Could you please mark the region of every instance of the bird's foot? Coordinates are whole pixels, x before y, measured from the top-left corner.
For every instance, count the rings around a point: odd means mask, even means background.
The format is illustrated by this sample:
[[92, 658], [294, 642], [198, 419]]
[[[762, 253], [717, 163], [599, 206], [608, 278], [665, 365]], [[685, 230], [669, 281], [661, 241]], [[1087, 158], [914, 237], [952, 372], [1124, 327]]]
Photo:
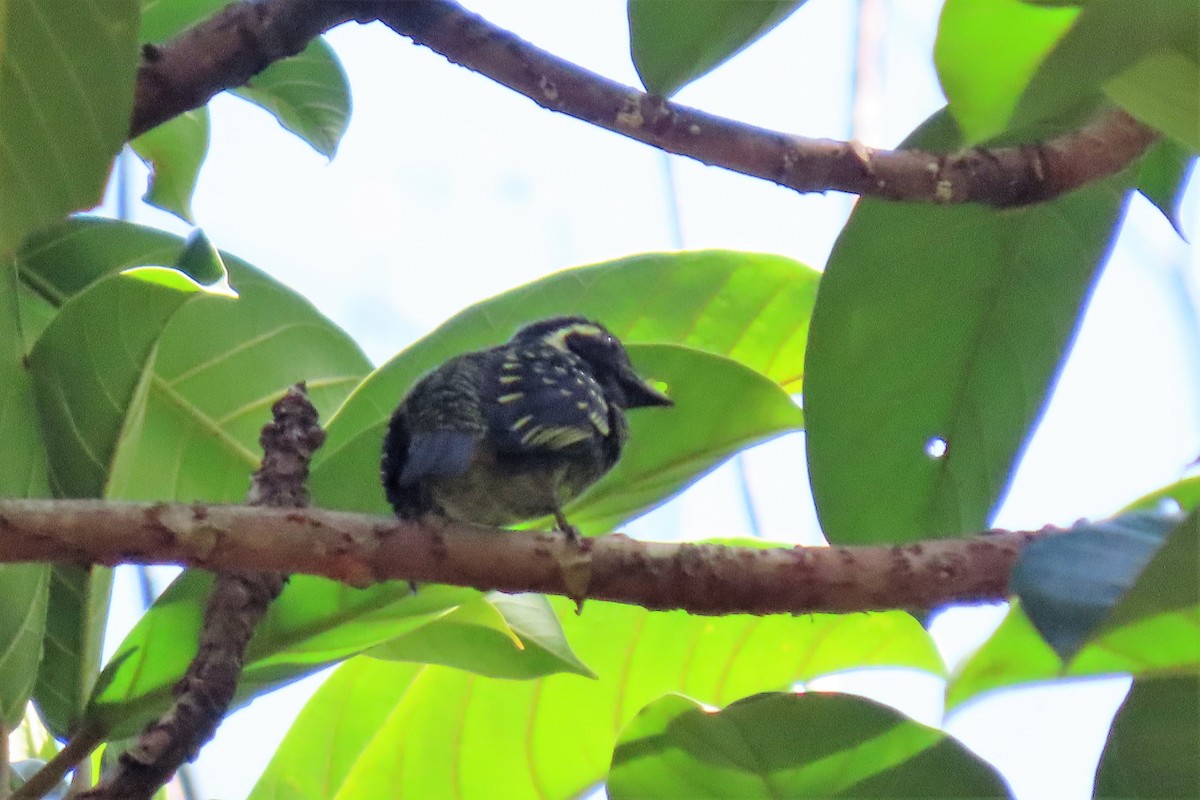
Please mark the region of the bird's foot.
[[561, 510], [556, 509], [554, 513], [557, 529], [564, 534], [572, 544], [579, 546], [583, 538], [578, 529], [574, 526], [570, 524]]

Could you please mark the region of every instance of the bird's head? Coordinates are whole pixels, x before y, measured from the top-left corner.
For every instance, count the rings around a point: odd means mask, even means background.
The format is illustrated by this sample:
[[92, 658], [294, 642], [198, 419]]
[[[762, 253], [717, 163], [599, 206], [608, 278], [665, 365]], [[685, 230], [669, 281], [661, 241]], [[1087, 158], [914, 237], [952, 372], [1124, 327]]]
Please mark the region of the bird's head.
[[648, 381], [637, 374], [622, 343], [599, 323], [576, 316], [563, 316], [532, 323], [518, 330], [511, 340], [516, 344], [542, 344], [576, 355], [586, 363], [611, 398], [624, 408], [673, 405], [673, 401]]

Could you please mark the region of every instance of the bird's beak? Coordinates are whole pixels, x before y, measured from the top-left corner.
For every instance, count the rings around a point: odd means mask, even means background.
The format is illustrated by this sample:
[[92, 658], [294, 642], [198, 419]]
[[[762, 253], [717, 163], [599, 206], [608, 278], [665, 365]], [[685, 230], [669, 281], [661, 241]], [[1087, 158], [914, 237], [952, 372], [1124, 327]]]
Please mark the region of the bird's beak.
[[674, 405], [673, 400], [649, 382], [632, 372], [627, 375], [622, 375], [620, 382], [625, 398], [627, 408], [650, 407], [656, 406], [669, 407]]

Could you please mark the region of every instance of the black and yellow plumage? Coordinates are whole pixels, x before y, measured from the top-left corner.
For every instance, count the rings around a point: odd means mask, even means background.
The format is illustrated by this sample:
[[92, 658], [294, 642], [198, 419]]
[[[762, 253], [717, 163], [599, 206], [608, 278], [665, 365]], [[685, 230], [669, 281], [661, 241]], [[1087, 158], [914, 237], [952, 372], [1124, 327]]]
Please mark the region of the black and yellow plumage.
[[558, 317], [524, 326], [504, 345], [455, 357], [420, 379], [393, 414], [383, 446], [382, 478], [387, 498], [400, 518], [415, 519], [431, 513], [483, 525], [504, 525], [553, 514], [562, 530], [573, 533], [561, 508], [614, 466], [628, 438], [627, 408], [673, 405], [669, 398], [635, 373], [623, 345], [601, 325], [580, 317]]

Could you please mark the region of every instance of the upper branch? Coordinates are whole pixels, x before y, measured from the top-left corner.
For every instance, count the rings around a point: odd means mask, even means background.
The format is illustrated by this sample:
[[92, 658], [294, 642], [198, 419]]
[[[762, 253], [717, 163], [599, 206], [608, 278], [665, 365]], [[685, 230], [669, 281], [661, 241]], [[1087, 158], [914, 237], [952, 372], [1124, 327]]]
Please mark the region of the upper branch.
[[168, 504], [128, 504], [86, 500], [1, 500], [0, 509], [0, 562], [40, 560], [92, 563], [180, 564], [216, 570], [293, 572], [324, 576], [358, 586], [394, 579], [462, 585], [513, 592], [528, 591], [635, 604], [652, 609], [684, 609], [698, 614], [845, 612], [898, 608], [930, 608], [952, 603], [1005, 600], [1009, 572], [1021, 547], [1039, 534], [1004, 531], [967, 539], [929, 541], [900, 546], [753, 548], [642, 542], [618, 534], [584, 540], [579, 546], [557, 533], [503, 531], [456, 523], [416, 524], [375, 516], [316, 510]]
[[804, 192], [835, 190], [889, 199], [945, 203], [976, 202], [999, 206], [1014, 206], [1046, 200], [1115, 173], [1139, 157], [1158, 135], [1123, 112], [1104, 113], [1077, 131], [1038, 143], [1013, 147], [973, 148], [945, 154], [906, 150], [876, 150], [855, 142], [806, 138], [749, 125], [670, 102], [610, 80], [542, 50], [447, 0], [264, 0], [254, 3], [237, 3], [161, 47], [147, 48], [138, 76], [131, 136], [205, 103], [220, 90], [241, 85], [272, 62], [301, 51], [310, 39], [343, 22], [380, 20], [400, 34], [551, 109], [667, 151]]

